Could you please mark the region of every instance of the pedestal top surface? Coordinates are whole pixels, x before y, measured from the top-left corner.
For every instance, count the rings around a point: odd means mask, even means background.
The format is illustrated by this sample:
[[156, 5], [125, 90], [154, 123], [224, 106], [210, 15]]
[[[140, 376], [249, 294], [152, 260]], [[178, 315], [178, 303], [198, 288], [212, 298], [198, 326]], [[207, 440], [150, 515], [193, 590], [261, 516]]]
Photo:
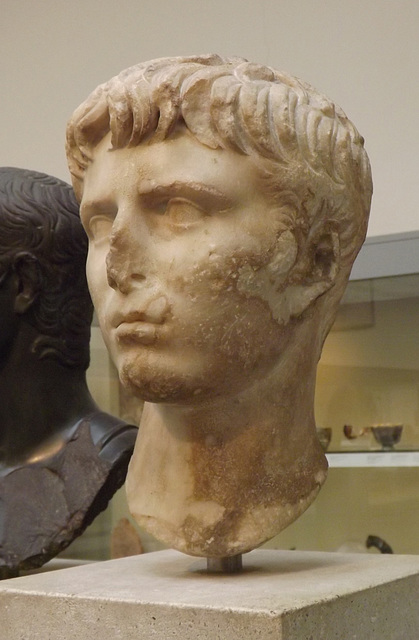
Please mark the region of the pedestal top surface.
[[316, 602], [327, 601], [419, 573], [419, 556], [400, 556], [369, 554], [347, 554], [312, 552], [257, 550], [245, 555], [243, 559], [244, 570], [241, 574], [224, 575], [207, 573], [205, 560], [168, 550], [17, 578], [0, 582], [0, 597], [3, 592], [19, 594], [91, 599], [107, 602], [143, 603], [182, 607], [197, 607], [259, 612], [277, 614], [287, 610], [305, 607]]

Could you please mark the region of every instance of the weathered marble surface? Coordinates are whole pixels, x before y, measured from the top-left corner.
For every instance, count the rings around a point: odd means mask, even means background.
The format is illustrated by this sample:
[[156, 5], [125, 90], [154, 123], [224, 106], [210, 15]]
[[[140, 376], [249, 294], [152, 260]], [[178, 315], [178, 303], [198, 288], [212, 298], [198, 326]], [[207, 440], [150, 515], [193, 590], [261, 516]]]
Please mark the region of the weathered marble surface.
[[313, 408], [316, 370], [323, 342], [331, 326], [353, 262], [365, 236], [372, 190], [369, 164], [361, 136], [339, 107], [302, 81], [261, 65], [213, 56], [153, 60], [130, 68], [96, 89], [72, 116], [67, 130], [67, 152], [74, 189], [81, 203], [81, 218], [89, 238], [88, 281], [104, 337], [123, 384], [146, 402], [127, 481], [128, 500], [134, 517], [145, 528], [168, 545], [197, 556], [223, 557], [242, 553], [256, 547], [288, 525], [310, 505], [326, 477], [327, 462], [316, 436]]

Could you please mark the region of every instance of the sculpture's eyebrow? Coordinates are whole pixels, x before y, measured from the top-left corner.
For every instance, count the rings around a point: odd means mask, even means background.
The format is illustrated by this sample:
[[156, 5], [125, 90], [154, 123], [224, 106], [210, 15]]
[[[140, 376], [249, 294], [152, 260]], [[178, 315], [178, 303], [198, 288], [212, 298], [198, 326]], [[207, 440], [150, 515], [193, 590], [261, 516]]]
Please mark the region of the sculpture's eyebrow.
[[177, 180], [166, 183], [157, 183], [153, 181], [144, 180], [139, 186], [138, 191], [140, 196], [146, 203], [165, 198], [178, 197], [190, 198], [192, 200], [197, 200], [205, 205], [222, 209], [232, 208], [235, 199], [211, 185], [205, 183], [190, 181], [185, 182]]

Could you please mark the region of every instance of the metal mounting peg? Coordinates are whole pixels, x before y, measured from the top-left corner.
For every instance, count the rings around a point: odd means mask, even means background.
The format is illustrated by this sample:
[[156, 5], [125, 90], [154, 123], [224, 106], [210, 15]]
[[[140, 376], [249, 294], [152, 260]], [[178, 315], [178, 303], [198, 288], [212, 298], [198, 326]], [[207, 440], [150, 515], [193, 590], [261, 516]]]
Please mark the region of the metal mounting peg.
[[236, 555], [227, 557], [211, 558], [207, 558], [207, 568], [208, 572], [213, 573], [239, 573], [242, 569], [242, 557], [241, 553]]

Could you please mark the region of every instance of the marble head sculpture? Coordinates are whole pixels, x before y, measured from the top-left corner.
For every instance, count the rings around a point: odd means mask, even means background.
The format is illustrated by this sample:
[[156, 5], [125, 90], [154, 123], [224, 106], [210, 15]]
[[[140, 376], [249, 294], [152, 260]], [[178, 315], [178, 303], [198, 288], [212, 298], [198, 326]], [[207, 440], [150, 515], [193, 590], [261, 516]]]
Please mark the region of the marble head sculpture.
[[91, 523], [124, 480], [138, 429], [100, 411], [88, 391], [85, 372], [89, 364], [89, 338], [93, 310], [85, 275], [87, 240], [79, 218], [78, 205], [71, 186], [53, 177], [34, 171], [6, 167], [0, 169], [0, 525], [0, 577], [6, 577], [25, 569], [39, 566], [61, 551]]
[[365, 236], [372, 190], [369, 164], [362, 138], [340, 108], [302, 81], [246, 60], [206, 56], [160, 59], [133, 66], [97, 88], [73, 114], [67, 130], [67, 154], [75, 192], [81, 203], [81, 218], [89, 238], [88, 281], [106, 344], [118, 369], [122, 383], [146, 401], [136, 445], [127, 478], [128, 501], [133, 514], [141, 526], [172, 547], [192, 555], [223, 558], [249, 551], [281, 531], [311, 504], [326, 476], [327, 462], [316, 436], [313, 406], [317, 363], [355, 258]]

